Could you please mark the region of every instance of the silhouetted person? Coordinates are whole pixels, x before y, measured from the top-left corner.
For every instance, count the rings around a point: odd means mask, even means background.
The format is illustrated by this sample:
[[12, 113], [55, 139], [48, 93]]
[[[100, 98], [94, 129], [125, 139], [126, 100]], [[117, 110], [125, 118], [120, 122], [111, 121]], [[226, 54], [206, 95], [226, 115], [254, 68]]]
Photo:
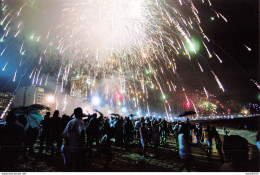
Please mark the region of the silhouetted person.
[[140, 129], [139, 127], [140, 139], [142, 147], [142, 149], [143, 157], [145, 158], [147, 157], [146, 153], [148, 144], [148, 136], [149, 138], [148, 133], [148, 128], [146, 127], [144, 122], [142, 122], [141, 125]]
[[189, 141], [189, 130], [187, 125], [186, 124], [183, 124], [179, 125], [178, 144], [179, 142], [179, 155], [181, 159], [181, 165], [179, 171], [182, 171], [184, 167], [187, 167], [187, 171], [190, 171], [190, 165], [191, 151], [191, 147]]
[[160, 144], [160, 140], [159, 129], [159, 124], [157, 120], [154, 120], [151, 127], [152, 139], [154, 147], [154, 153], [156, 157], [158, 154], [158, 148]]
[[117, 120], [116, 124], [115, 125], [115, 142], [116, 146], [122, 146], [123, 144], [123, 120], [120, 116]]
[[110, 120], [109, 124], [110, 122], [110, 137], [113, 138], [115, 137], [115, 129], [116, 119], [113, 117], [111, 117]]
[[169, 133], [167, 123], [168, 122], [164, 119], [162, 122], [162, 126], [161, 137], [161, 142], [164, 147], [166, 146], [167, 138], [167, 137]]
[[109, 138], [110, 137], [111, 139], [111, 133], [109, 124], [109, 120], [107, 119], [105, 119], [103, 125], [100, 130], [102, 135], [103, 135], [107, 134]]
[[[57, 110], [55, 110], [52, 118], [50, 118], [51, 126], [51, 155], [54, 155], [55, 150], [57, 155], [61, 154], [60, 153], [60, 149], [62, 144], [62, 120], [59, 116], [59, 111]], [[56, 150], [54, 145], [55, 141], [57, 145], [56, 148]]]
[[63, 132], [63, 137], [65, 141], [65, 144], [62, 151], [63, 153], [64, 163], [70, 171], [71, 167], [72, 169], [73, 170], [79, 170], [81, 164], [84, 159], [85, 155], [85, 136], [84, 123], [82, 120], [83, 113], [82, 108], [78, 107], [79, 108], [74, 109], [74, 112], [75, 118], [69, 121]]
[[194, 129], [196, 138], [197, 141], [197, 145], [198, 144], [201, 142], [202, 132], [202, 128], [200, 124], [196, 124], [195, 131]]
[[149, 117], [147, 117], [145, 121], [145, 124], [148, 130], [148, 144], [150, 142], [152, 138], [151, 127], [152, 124]]
[[212, 135], [215, 140], [216, 148], [218, 151], [221, 161], [221, 163], [224, 163], [224, 156], [222, 150], [222, 142], [218, 133], [215, 127], [216, 126], [212, 126], [211, 128], [212, 132]]
[[221, 171], [226, 172], [247, 172], [247, 163], [249, 155], [248, 152], [249, 152], [248, 141], [244, 138], [240, 136], [236, 135], [232, 135], [230, 136], [225, 136], [223, 146], [223, 148], [225, 156], [229, 162], [222, 165], [221, 170]]
[[3, 168], [7, 168], [9, 166], [13, 167], [15, 162], [16, 163], [18, 156], [23, 154], [24, 149], [23, 144], [24, 146], [25, 132], [24, 127], [19, 124], [16, 123], [16, 118], [15, 114], [10, 112], [7, 116], [6, 119], [6, 125], [0, 128], [0, 136], [1, 156], [0, 160], [2, 166], [3, 164]]
[[126, 147], [129, 146], [131, 139], [132, 141], [134, 127], [132, 123], [128, 117], [127, 117], [124, 123], [123, 122], [123, 126], [124, 142]]
[[97, 115], [95, 112], [91, 117], [88, 124], [87, 135], [87, 137], [88, 141], [87, 139], [89, 150], [89, 154], [90, 158], [92, 156], [92, 152], [93, 142], [95, 142], [97, 147], [99, 146], [99, 120], [97, 119]]
[[174, 138], [176, 139], [176, 143], [178, 143], [178, 133], [180, 124], [179, 120], [174, 126], [173, 128]]
[[62, 123], [61, 121], [62, 125], [62, 129], [61, 127], [62, 132], [63, 132], [68, 123], [71, 119], [68, 115], [64, 114], [63, 116], [62, 114]]
[[208, 124], [206, 128], [204, 128], [203, 133], [204, 141], [207, 145], [208, 146], [206, 152], [207, 150], [207, 154], [208, 158], [211, 158], [212, 148], [212, 139], [213, 135], [212, 137], [212, 132], [209, 125]]
[[[27, 120], [25, 116], [23, 115], [19, 115], [18, 118], [18, 125], [19, 123], [22, 127], [23, 125], [24, 131], [27, 124]], [[24, 159], [25, 157], [26, 159], [27, 149], [25, 146], [25, 142], [24, 140], [23, 147], [25, 148], [23, 148], [23, 152], [22, 153]], [[24, 139], [25, 141], [26, 136], [26, 131], [25, 133], [25, 138]]]
[[30, 123], [30, 120], [33, 120], [29, 117], [27, 117], [27, 123], [25, 129], [26, 134], [25, 137], [25, 150], [27, 154], [28, 152], [28, 155], [33, 155], [35, 154], [34, 149], [34, 143], [35, 143], [37, 139], [39, 134], [39, 129], [41, 129], [37, 126], [36, 128], [36, 126], [32, 127]]
[[106, 169], [109, 163], [110, 162], [111, 162], [113, 155], [113, 154], [110, 150], [111, 143], [109, 135], [105, 134], [101, 139], [99, 145], [98, 152], [101, 154], [106, 155], [106, 162], [103, 167], [103, 169]]
[[45, 144], [45, 148], [46, 152], [49, 152], [50, 148], [51, 138], [51, 125], [50, 112], [47, 112], [45, 116], [44, 115], [44, 120], [42, 120], [40, 125], [41, 127], [41, 133], [39, 138], [40, 140], [40, 148], [39, 152], [42, 153], [44, 144]]
[[[136, 134], [136, 137], [138, 141], [139, 146], [140, 150], [142, 147], [140, 137], [140, 132], [141, 124], [145, 122], [143, 117], [140, 118], [140, 119], [135, 122], [135, 126], [134, 126]], [[141, 151], [142, 150], [138, 151], [141, 152]]]

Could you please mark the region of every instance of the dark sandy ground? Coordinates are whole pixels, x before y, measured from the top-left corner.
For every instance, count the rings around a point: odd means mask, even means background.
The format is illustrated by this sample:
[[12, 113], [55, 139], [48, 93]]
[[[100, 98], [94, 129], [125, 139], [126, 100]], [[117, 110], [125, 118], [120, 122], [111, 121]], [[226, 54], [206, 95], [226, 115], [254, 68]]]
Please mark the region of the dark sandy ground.
[[[171, 134], [166, 147], [159, 147], [159, 156], [155, 158], [151, 157], [145, 159], [138, 153], [139, 151], [136, 142], [132, 147], [127, 149], [125, 148], [117, 147], [112, 144], [111, 151], [114, 155], [107, 168], [103, 168], [106, 161], [106, 156], [97, 154], [95, 148], [92, 158], [86, 157], [86, 162], [84, 162], [84, 167], [79, 171], [84, 172], [177, 172], [180, 164], [179, 165], [180, 160], [178, 156], [178, 147]], [[37, 154], [39, 147], [36, 143], [35, 150], [36, 154], [28, 157], [28, 159], [19, 158], [18, 163], [15, 167], [11, 169], [7, 166], [0, 166], [0, 172], [10, 171], [11, 172], [62, 172], [66, 171], [63, 164], [63, 159], [61, 155], [52, 157], [51, 158], [49, 153]], [[198, 146], [194, 142], [192, 145], [192, 153], [191, 166], [192, 164], [191, 172], [219, 172], [221, 164], [214, 142], [213, 143], [213, 152], [212, 159], [208, 159], [205, 150], [205, 145], [203, 144]], [[250, 148], [249, 156], [248, 169], [249, 172], [260, 172], [259, 163], [259, 152], [256, 147], [254, 140], [256, 133], [255, 131], [249, 131], [245, 132], [244, 130], [230, 129], [231, 134], [238, 134], [248, 139]], [[152, 155], [153, 153], [152, 145], [151, 144], [148, 150], [148, 155]], [[185, 168], [183, 171], [187, 171]]]

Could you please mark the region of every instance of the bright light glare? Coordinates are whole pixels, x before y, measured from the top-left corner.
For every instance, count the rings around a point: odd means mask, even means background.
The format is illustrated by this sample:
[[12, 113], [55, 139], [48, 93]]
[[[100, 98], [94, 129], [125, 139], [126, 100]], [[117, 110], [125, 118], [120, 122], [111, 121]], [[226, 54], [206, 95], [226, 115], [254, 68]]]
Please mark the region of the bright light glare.
[[49, 103], [54, 103], [55, 99], [56, 98], [52, 95], [48, 95], [46, 98], [46, 101]]
[[96, 106], [99, 106], [101, 102], [100, 98], [96, 96], [92, 97], [92, 104]]
[[127, 109], [124, 107], [121, 109], [123, 113], [126, 113]]

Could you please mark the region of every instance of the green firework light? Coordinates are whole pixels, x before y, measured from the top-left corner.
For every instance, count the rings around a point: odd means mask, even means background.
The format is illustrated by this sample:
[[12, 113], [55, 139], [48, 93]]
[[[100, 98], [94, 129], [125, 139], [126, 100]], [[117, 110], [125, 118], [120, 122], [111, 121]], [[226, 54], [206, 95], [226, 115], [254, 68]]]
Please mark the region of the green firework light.
[[[201, 44], [200, 44], [199, 40], [197, 40], [193, 38], [191, 38], [191, 44], [187, 42], [185, 44], [187, 49], [190, 54], [195, 54], [196, 51], [196, 54], [200, 49]], [[193, 51], [195, 50], [195, 52]]]

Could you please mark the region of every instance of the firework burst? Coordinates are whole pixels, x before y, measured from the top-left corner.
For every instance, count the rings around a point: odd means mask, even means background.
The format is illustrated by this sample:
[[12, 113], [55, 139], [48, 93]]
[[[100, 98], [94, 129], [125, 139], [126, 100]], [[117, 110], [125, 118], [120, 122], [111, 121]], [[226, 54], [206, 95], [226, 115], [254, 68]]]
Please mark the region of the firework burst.
[[[46, 85], [51, 67], [56, 67], [57, 85], [61, 86], [62, 93], [67, 83], [71, 83], [70, 95], [78, 91], [80, 96], [86, 98], [94, 93], [99, 93], [111, 100], [115, 93], [119, 92], [123, 94], [123, 103], [139, 109], [144, 107], [149, 114], [150, 91], [154, 89], [161, 94], [166, 115], [170, 116], [172, 111], [167, 99], [173, 95], [178, 85], [184, 89], [185, 84], [182, 83], [181, 75], [178, 71], [178, 66], [182, 64], [182, 60], [191, 60], [199, 51], [193, 38], [199, 38], [199, 42], [203, 47], [209, 58], [214, 58], [222, 63], [221, 59], [216, 53], [211, 51], [207, 45], [210, 41], [201, 26], [202, 21], [199, 16], [197, 5], [205, 5], [215, 13], [217, 17], [227, 21], [222, 14], [214, 10], [210, 1], [184, 0], [175, 1], [161, 0], [59, 0], [25, 0], [21, 1], [13, 0], [2, 0], [1, 4], [2, 14], [1, 24], [4, 28], [0, 41], [13, 40], [20, 45], [19, 54], [27, 62], [36, 56], [38, 60], [28, 77], [32, 79], [32, 84], [42, 84], [43, 74], [47, 74], [44, 85]], [[224, 91], [221, 81], [214, 72], [210, 69], [220, 88]], [[1, 52], [1, 57], [8, 49], [8, 41], [6, 45]], [[196, 64], [200, 67], [197, 71], [205, 72], [198, 60]], [[208, 94], [204, 84], [200, 87]], [[18, 78], [15, 71], [14, 81]], [[94, 82], [100, 82], [96, 87]], [[7, 62], [2, 70], [6, 69]], [[54, 90], [57, 94], [58, 88]], [[196, 108], [196, 104], [192, 105]]]

